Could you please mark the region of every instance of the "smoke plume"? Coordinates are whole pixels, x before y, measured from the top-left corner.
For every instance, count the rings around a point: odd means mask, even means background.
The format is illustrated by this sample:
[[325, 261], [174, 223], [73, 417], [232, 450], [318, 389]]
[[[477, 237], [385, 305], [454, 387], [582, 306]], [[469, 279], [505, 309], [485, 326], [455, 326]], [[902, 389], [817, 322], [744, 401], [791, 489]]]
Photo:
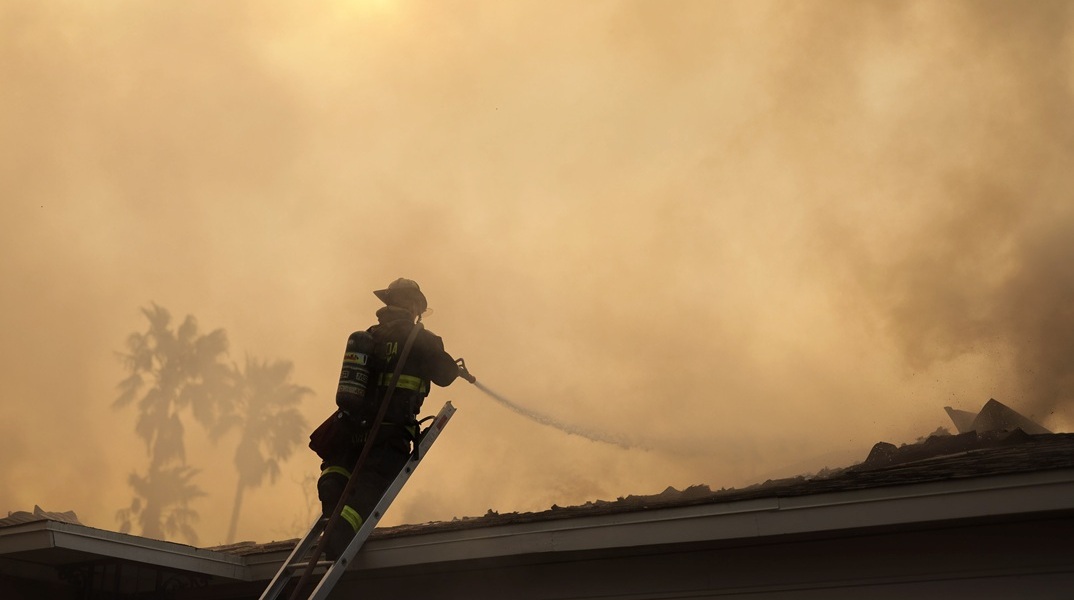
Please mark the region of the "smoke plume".
[[[87, 525], [114, 529], [116, 511], [132, 501], [125, 478], [147, 462], [132, 414], [109, 410], [125, 371], [114, 355], [143, 323], [138, 308], [152, 302], [229, 333], [229, 364], [244, 355], [294, 364], [291, 381], [314, 392], [297, 409], [309, 424], [328, 417], [347, 335], [372, 324], [380, 304], [371, 292], [402, 276], [417, 280], [436, 311], [426, 322], [497, 391], [460, 385], [434, 390], [425, 407], [451, 400], [460, 411], [389, 513], [387, 524], [571, 504], [704, 483], [716, 487], [747, 485], [793, 465], [792, 474], [862, 460], [875, 441], [907, 442], [948, 423], [942, 406], [975, 410], [992, 396], [1057, 432], [1073, 425], [1074, 260], [1074, 7], [1070, 2], [770, 0], [428, 2], [325, 0], [314, 9], [285, 1], [8, 0], [0, 4], [0, 295], [0, 378], [5, 404], [0, 426], [0, 510], [74, 510]], [[307, 525], [316, 456], [303, 450], [281, 464], [277, 482], [245, 492], [236, 539], [293, 538], [292, 522]], [[234, 433], [215, 441], [191, 426], [184, 441], [194, 484], [208, 495], [191, 501], [201, 544], [223, 543], [237, 478], [227, 460], [240, 442]], [[509, 476], [488, 484], [492, 460]]]

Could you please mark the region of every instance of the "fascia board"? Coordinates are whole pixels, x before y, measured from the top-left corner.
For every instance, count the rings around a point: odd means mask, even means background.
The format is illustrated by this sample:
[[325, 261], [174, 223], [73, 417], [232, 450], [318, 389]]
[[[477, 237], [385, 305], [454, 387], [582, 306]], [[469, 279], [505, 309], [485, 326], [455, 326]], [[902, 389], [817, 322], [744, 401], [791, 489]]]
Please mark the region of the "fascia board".
[[271, 580], [278, 571], [291, 552], [291, 548], [287, 550], [269, 553], [251, 555], [244, 557], [246, 568], [244, 579], [248, 581], [266, 581]]
[[911, 485], [788, 498], [772, 498], [529, 523], [369, 541], [351, 565], [357, 569], [382, 568], [418, 564], [560, 552], [587, 551], [709, 541], [730, 540], [942, 521], [952, 519], [1023, 514], [1074, 509], [1074, 470], [1057, 471]]
[[56, 546], [121, 559], [239, 580], [243, 579], [243, 565], [240, 557], [158, 540], [151, 540], [134, 536], [61, 523], [53, 523]]
[[[757, 534], [753, 514], [779, 509], [777, 499], [758, 499], [739, 502], [655, 510], [537, 522], [441, 533], [387, 540], [371, 540], [356, 558], [357, 568], [371, 568], [441, 561], [446, 550], [450, 560], [597, 549], [638, 545], [639, 539], [646, 545], [681, 541], [714, 539], [715, 534], [736, 537], [752, 537]], [[727, 529], [718, 532], [706, 527], [713, 517], [720, 517], [719, 527]]]
[[0, 528], [0, 555], [6, 555], [16, 553], [50, 548], [54, 546], [51, 532], [47, 528], [48, 522], [41, 520], [8, 527]]
[[[1015, 475], [951, 482], [936, 482], [916, 485], [905, 493], [902, 488], [878, 488], [847, 494], [828, 494], [780, 499], [780, 509], [763, 522], [759, 535], [774, 535], [817, 531], [812, 521], [823, 524], [825, 529], [835, 530], [874, 526], [911, 524], [921, 522], [1021, 514], [1074, 509], [1074, 471], [1064, 470], [1021, 475]], [[809, 516], [801, 517], [798, 511], [803, 511]]]
[[77, 525], [51, 521], [38, 521], [27, 524], [0, 530], [0, 554], [7, 554], [52, 548], [58, 548], [87, 553], [97, 557], [107, 557], [239, 580], [244, 579], [245, 571], [241, 557], [169, 542], [149, 539]]

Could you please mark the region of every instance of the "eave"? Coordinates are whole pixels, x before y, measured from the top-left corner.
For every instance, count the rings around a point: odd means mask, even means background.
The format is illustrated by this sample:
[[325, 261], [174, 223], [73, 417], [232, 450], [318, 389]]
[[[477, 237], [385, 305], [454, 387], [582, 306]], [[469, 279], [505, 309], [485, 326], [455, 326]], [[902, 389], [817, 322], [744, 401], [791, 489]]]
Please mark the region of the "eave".
[[63, 565], [89, 561], [110, 560], [126, 561], [173, 570], [179, 570], [232, 579], [244, 579], [245, 567], [241, 557], [169, 542], [150, 539], [73, 524], [42, 520], [0, 529], [0, 557], [13, 561], [40, 564]]
[[[526, 557], [533, 560], [557, 560], [557, 555], [609, 552], [647, 552], [654, 548], [697, 543], [751, 543], [783, 536], [818, 535], [835, 536], [855, 530], [896, 526], [922, 527], [964, 519], [1019, 517], [1074, 510], [1074, 469], [1058, 470], [791, 497], [776, 497], [582, 517], [419, 534], [369, 540], [353, 564], [352, 569], [380, 569], [453, 562]], [[269, 578], [282, 560], [284, 552], [246, 556], [252, 578]]]

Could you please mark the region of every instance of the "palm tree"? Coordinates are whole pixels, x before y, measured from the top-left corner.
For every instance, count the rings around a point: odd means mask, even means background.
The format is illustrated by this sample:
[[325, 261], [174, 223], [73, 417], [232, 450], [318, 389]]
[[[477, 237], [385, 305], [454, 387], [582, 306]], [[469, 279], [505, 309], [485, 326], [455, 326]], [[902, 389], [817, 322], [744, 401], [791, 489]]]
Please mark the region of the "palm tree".
[[[227, 411], [230, 370], [223, 361], [228, 349], [226, 331], [219, 329], [199, 336], [196, 319], [188, 315], [175, 331], [171, 327], [171, 316], [167, 310], [154, 303], [142, 310], [150, 324], [145, 332], [131, 334], [126, 341], [127, 353], [120, 355], [129, 374], [119, 385], [120, 393], [112, 406], [118, 410], [137, 401], [139, 413], [135, 429], [145, 443], [150, 462], [146, 476], [131, 474], [129, 483], [137, 494], [130, 508], [120, 512], [119, 519], [129, 525], [130, 517], [136, 514], [142, 527], [142, 534], [148, 537], [161, 537], [163, 532], [194, 533], [188, 524], [198, 515], [187, 505], [193, 498], [205, 494], [189, 481], [197, 472], [186, 465], [182, 412], [189, 410], [197, 421], [208, 428], [215, 425], [221, 413]], [[168, 506], [178, 507], [169, 512]], [[146, 502], [142, 507], [139, 497]]]
[[135, 519], [141, 527], [143, 536], [156, 539], [163, 539], [167, 536], [181, 535], [192, 544], [197, 544], [198, 537], [191, 524], [198, 519], [198, 514], [188, 506], [192, 500], [206, 494], [196, 485], [190, 481], [198, 471], [184, 464], [175, 464], [167, 467], [151, 464], [145, 477], [132, 472], [127, 480], [136, 494], [130, 506], [117, 512], [121, 533], [129, 533]]
[[306, 396], [312, 394], [312, 390], [289, 382], [293, 366], [290, 361], [260, 361], [247, 357], [244, 368], [240, 371], [236, 367], [234, 380], [238, 386], [233, 409], [222, 416], [213, 432], [218, 437], [234, 427], [241, 428], [241, 435], [234, 457], [234, 464], [239, 474], [226, 543], [233, 543], [245, 490], [261, 486], [266, 477], [274, 484], [280, 472], [279, 462], [288, 459], [295, 448], [308, 434], [306, 422], [297, 407]]

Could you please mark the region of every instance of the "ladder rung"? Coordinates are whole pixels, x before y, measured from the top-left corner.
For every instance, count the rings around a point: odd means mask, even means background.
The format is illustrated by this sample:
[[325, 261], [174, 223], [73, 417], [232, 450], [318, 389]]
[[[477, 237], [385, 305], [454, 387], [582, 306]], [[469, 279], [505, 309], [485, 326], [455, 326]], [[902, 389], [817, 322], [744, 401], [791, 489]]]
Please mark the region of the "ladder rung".
[[[342, 575], [351, 559], [370, 535], [384, 511], [395, 498], [417, 464], [426, 453], [456, 409], [448, 401], [429, 427], [423, 432], [417, 444], [417, 451], [381, 496], [371, 515], [362, 525], [337, 561], [323, 560], [311, 563], [312, 554], [307, 554], [312, 544], [324, 535], [324, 530], [329, 519], [323, 515], [317, 519], [309, 532], [294, 548], [291, 554], [273, 578], [259, 600], [277, 600], [290, 579], [298, 574], [293, 572], [303, 569], [325, 567], [326, 571], [320, 575], [321, 581], [315, 585], [309, 596], [303, 596], [308, 600], [324, 600]], [[308, 574], [303, 574], [298, 584], [304, 584]], [[305, 560], [305, 562], [286, 562], [296, 559]], [[300, 593], [296, 589], [292, 595]]]
[[[291, 569], [300, 569], [305, 568], [310, 564], [307, 562], [302, 562], [300, 563], [293, 563], [286, 566], [286, 568]], [[315, 562], [315, 567], [329, 567], [334, 564], [335, 561], [325, 560]]]

